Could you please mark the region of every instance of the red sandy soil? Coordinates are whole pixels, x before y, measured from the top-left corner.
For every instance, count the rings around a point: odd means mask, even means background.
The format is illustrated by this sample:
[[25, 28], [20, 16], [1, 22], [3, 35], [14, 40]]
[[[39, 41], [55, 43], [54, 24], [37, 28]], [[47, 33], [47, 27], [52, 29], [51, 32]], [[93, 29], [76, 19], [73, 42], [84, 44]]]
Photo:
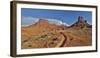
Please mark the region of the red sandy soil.
[[61, 25], [59, 26], [54, 24], [50, 24], [48, 21], [48, 20], [43, 19], [39, 20], [40, 21], [36, 23], [26, 27], [21, 27], [21, 40], [22, 44], [21, 42], [22, 49], [35, 48], [52, 48], [65, 47], [69, 47], [84, 46], [88, 46], [92, 45], [92, 29], [90, 25], [85, 21], [84, 22], [83, 18], [79, 17], [77, 22], [72, 25], [69, 27]]

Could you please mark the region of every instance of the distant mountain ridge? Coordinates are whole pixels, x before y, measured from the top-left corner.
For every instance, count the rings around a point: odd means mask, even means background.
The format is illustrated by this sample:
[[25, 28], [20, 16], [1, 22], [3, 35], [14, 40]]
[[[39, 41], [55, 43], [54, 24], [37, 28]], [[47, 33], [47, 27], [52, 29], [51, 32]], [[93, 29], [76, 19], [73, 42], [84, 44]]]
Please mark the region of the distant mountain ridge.
[[[53, 25], [58, 26], [65, 28], [68, 28], [66, 27], [71, 28], [78, 28], [78, 29], [86, 27], [87, 28], [92, 28], [92, 25], [91, 25], [87, 22], [88, 21], [83, 18], [85, 17], [79, 16], [77, 21], [71, 25], [69, 26], [68, 24], [61, 22], [63, 21], [55, 20], [51, 20], [43, 19], [39, 19], [38, 22], [37, 22], [32, 25], [37, 25], [46, 26], [44, 25], [48, 26], [52, 25], [53, 27]], [[58, 21], [58, 22], [57, 23], [57, 21]]]
[[[31, 24], [28, 25], [22, 25], [22, 26], [26, 26], [27, 27], [27, 26], [32, 26], [32, 25], [40, 24], [41, 25], [51, 24], [52, 25], [53, 24], [54, 25], [62, 26], [62, 27], [69, 27], [69, 28], [83, 28], [83, 27], [92, 28], [92, 25], [88, 24], [87, 20], [86, 21], [84, 17], [80, 16], [78, 17], [78, 20], [74, 23], [72, 25], [70, 25], [64, 22], [59, 20], [56, 20], [56, 19], [44, 19], [43, 17], [42, 19], [35, 18], [34, 20], [32, 17], [30, 19], [32, 20], [33, 19], [33, 21], [31, 22]], [[26, 18], [27, 19], [27, 18]], [[29, 19], [29, 18], [28, 19]]]

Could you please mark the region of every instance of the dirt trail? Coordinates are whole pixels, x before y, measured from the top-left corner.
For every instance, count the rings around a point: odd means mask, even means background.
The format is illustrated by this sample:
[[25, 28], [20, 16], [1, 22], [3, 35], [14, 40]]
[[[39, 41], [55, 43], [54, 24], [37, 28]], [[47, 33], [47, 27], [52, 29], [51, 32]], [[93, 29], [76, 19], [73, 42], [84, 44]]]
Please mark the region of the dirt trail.
[[67, 39], [67, 36], [62, 32], [60, 32], [64, 37], [65, 38], [61, 44], [60, 42], [61, 46], [59, 47], [64, 47], [62, 46], [66, 43]]

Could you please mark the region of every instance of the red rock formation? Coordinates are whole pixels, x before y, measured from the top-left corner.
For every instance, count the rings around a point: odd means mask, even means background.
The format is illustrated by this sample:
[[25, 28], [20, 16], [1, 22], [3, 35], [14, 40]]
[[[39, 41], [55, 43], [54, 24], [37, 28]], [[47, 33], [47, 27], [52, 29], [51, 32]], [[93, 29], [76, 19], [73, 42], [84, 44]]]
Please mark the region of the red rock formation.
[[70, 28], [81, 29], [85, 27], [87, 28], [91, 28], [92, 26], [86, 22], [88, 21], [83, 18], [85, 17], [79, 16], [78, 19], [78, 21], [71, 25]]
[[[21, 33], [22, 47], [23, 49], [34, 48], [52, 48], [67, 47], [82, 46], [90, 46], [92, 41], [92, 40], [91, 36], [92, 37], [91, 33], [92, 34], [91, 30], [86, 30], [81, 28], [87, 27], [85, 28], [90, 28], [90, 29], [92, 28], [88, 26], [90, 26], [85, 19], [81, 16], [79, 16], [78, 19], [78, 21], [76, 22], [68, 28], [67, 26], [62, 25], [50, 24], [48, 20], [44, 19], [41, 19], [36, 23], [26, 27], [21, 27]], [[79, 29], [81, 30], [76, 30]]]

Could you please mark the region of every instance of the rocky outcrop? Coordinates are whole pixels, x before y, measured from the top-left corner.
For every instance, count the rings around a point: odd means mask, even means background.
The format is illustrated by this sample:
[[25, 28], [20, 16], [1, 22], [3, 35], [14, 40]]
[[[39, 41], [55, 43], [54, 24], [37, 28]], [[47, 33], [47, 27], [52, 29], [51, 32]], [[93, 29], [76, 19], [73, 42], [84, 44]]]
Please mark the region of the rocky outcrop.
[[72, 28], [81, 29], [85, 27], [86, 28], [92, 28], [92, 25], [91, 25], [86, 22], [88, 21], [83, 18], [85, 17], [79, 16], [78, 19], [78, 21], [71, 25], [70, 28]]

